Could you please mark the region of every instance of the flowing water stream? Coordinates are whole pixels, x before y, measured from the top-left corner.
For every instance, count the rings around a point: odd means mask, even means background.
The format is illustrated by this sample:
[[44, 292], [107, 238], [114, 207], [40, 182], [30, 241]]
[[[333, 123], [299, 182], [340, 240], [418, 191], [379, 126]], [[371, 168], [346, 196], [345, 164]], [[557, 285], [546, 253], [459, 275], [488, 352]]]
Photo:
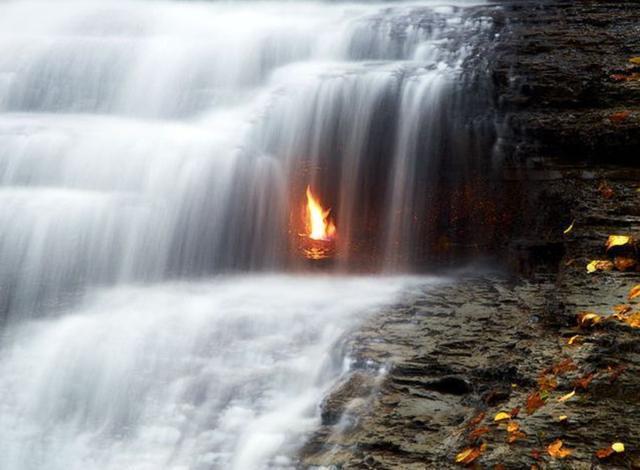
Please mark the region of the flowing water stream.
[[459, 184], [471, 182], [482, 166], [468, 156], [481, 133], [462, 119], [469, 106], [464, 90], [463, 65], [472, 53], [472, 46], [487, 35], [489, 20], [468, 13], [471, 2], [427, 0], [419, 3], [255, 2], [105, 0], [0, 1], [0, 466], [1, 470], [283, 468], [294, 464], [295, 449], [318, 423], [317, 404], [345, 366], [336, 346], [342, 336], [371, 313], [396, 301], [408, 286], [432, 282], [414, 278], [275, 274], [308, 268], [296, 248], [305, 187], [311, 184], [333, 210], [339, 235], [334, 270], [347, 272], [367, 254], [374, 270], [405, 271], [448, 214], [431, 203], [445, 173]]

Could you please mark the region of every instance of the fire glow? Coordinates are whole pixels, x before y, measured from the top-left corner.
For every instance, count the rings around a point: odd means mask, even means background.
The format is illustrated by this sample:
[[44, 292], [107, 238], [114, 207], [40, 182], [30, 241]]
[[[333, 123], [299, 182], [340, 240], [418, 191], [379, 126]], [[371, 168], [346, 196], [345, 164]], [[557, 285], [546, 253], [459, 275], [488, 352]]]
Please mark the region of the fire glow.
[[329, 259], [335, 257], [335, 241], [337, 234], [336, 227], [330, 216], [331, 209], [326, 209], [321, 205], [320, 201], [312, 192], [310, 186], [307, 186], [306, 193], [306, 204], [303, 208], [304, 233], [299, 233], [302, 242], [300, 249], [306, 258], [315, 261]]
[[306, 236], [312, 240], [323, 241], [330, 241], [334, 239], [336, 234], [336, 228], [334, 223], [329, 217], [331, 209], [324, 209], [321, 205], [318, 199], [314, 197], [309, 186], [307, 186], [306, 193], [307, 202], [306, 209], [306, 218], [305, 223], [307, 231]]

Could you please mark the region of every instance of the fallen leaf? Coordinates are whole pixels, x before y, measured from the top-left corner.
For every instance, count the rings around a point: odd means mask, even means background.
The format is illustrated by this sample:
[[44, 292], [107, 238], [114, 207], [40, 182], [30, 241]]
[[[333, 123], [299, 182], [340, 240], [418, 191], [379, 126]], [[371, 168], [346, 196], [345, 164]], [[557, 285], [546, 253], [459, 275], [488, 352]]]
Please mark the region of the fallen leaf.
[[623, 443], [619, 442], [616, 442], [612, 444], [611, 447], [616, 453], [621, 453], [625, 451], [625, 447]]
[[556, 364], [551, 368], [551, 372], [557, 375], [570, 371], [577, 369], [575, 362], [570, 358], [565, 358], [565, 359]]
[[633, 57], [629, 59], [629, 62], [635, 65], [640, 65], [640, 57]]
[[628, 294], [628, 300], [631, 300], [636, 298], [640, 296], [640, 284], [638, 284], [633, 287], [630, 290]]
[[553, 375], [541, 374], [538, 379], [539, 389], [543, 391], [551, 391], [556, 389], [558, 385], [557, 378]]
[[622, 315], [632, 310], [632, 309], [631, 305], [625, 304], [620, 304], [622, 305], [617, 305], [613, 307], [614, 312], [615, 312]]
[[629, 257], [617, 256], [614, 259], [614, 265], [617, 270], [623, 272], [628, 271], [636, 267], [637, 263], [635, 259]]
[[563, 231], [563, 234], [567, 235], [568, 234], [573, 230], [575, 224], [575, 220], [573, 220], [569, 226]]
[[615, 367], [608, 366], [607, 369], [610, 374], [610, 382], [611, 384], [617, 381], [620, 376], [624, 371], [627, 367], [623, 364], [622, 364]]
[[528, 414], [532, 414], [539, 408], [545, 404], [545, 403], [541, 396], [539, 392], [534, 392], [528, 396], [526, 402], [526, 409]]
[[578, 379], [574, 382], [574, 386], [577, 388], [581, 388], [585, 390], [587, 390], [594, 377], [594, 373], [590, 373]]
[[578, 325], [582, 327], [588, 327], [596, 325], [602, 321], [602, 317], [594, 312], [580, 312], [577, 317], [578, 321]]
[[631, 114], [631, 112], [627, 110], [622, 111], [616, 112], [610, 115], [609, 115], [608, 119], [613, 123], [620, 123], [626, 120]]
[[575, 335], [573, 336], [567, 340], [567, 344], [570, 345], [579, 344], [580, 340], [580, 335]]
[[614, 192], [612, 188], [605, 182], [607, 181], [602, 181], [599, 186], [598, 189], [602, 197], [606, 198], [604, 199], [609, 199], [613, 197], [615, 193]]
[[611, 446], [607, 448], [603, 448], [596, 451], [595, 454], [598, 459], [605, 459], [607, 458], [614, 453], [614, 451]]
[[511, 418], [511, 415], [505, 412], [500, 412], [495, 415], [494, 420], [496, 422], [509, 419]]
[[588, 273], [593, 273], [599, 271], [612, 271], [615, 266], [614, 263], [608, 260], [593, 260], [587, 264], [586, 269]]
[[568, 416], [566, 415], [562, 415], [558, 417], [558, 422], [562, 423], [568, 420]]
[[511, 444], [512, 443], [516, 442], [517, 440], [526, 438], [526, 434], [520, 431], [515, 431], [517, 432], [509, 433], [507, 437], [507, 442]]
[[467, 425], [467, 427], [474, 427], [478, 424], [485, 418], [485, 413], [483, 412], [481, 412], [471, 419]]
[[456, 463], [460, 463], [464, 462], [467, 458], [473, 454], [475, 450], [474, 448], [467, 448], [456, 455], [455, 459]]
[[574, 397], [576, 393], [575, 390], [559, 398], [558, 399], [559, 402], [565, 402], [569, 400], [573, 397]]
[[475, 440], [482, 436], [483, 435], [489, 432], [491, 430], [487, 427], [482, 427], [476, 429], [470, 433], [469, 432], [468, 438], [471, 440]]
[[547, 446], [547, 451], [551, 457], [558, 459], [562, 459], [567, 457], [567, 456], [571, 455], [572, 451], [570, 449], [563, 447], [563, 441], [558, 439], [552, 443]]
[[507, 423], [507, 432], [511, 433], [519, 430], [519, 425], [518, 423], [514, 421], [509, 421], [511, 422]]
[[632, 237], [625, 235], [610, 235], [605, 243], [606, 251], [608, 251], [612, 248], [616, 247], [629, 245], [633, 243]]
[[635, 312], [629, 316], [624, 320], [626, 324], [634, 328], [640, 328], [640, 312]]
[[455, 458], [455, 462], [465, 465], [469, 464], [476, 460], [483, 453], [486, 448], [486, 444], [483, 444], [479, 447], [468, 448], [457, 454]]
[[532, 449], [531, 452], [531, 456], [536, 460], [540, 460], [541, 458], [541, 452], [537, 449]]
[[518, 415], [520, 411], [520, 407], [518, 406], [513, 408], [510, 413], [511, 418], [516, 418]]

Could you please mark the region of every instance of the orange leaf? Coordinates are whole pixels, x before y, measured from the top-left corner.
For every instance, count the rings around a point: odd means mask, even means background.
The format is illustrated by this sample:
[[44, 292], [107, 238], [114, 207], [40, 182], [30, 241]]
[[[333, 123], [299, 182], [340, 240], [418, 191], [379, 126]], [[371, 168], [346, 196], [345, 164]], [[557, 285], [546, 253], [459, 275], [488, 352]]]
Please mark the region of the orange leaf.
[[605, 459], [607, 458], [614, 453], [614, 450], [610, 447], [606, 448], [600, 449], [595, 452], [596, 457], [599, 459]]
[[636, 267], [637, 263], [635, 259], [628, 257], [616, 256], [614, 260], [614, 265], [616, 269], [623, 272], [628, 271]]
[[515, 431], [517, 432], [509, 433], [506, 441], [511, 444], [517, 441], [517, 440], [526, 438], [526, 434], [520, 431]]
[[620, 123], [626, 120], [631, 114], [631, 112], [627, 110], [623, 111], [622, 111], [614, 113], [609, 116], [609, 120], [614, 123]]
[[471, 419], [467, 425], [467, 427], [474, 427], [478, 424], [485, 418], [485, 413], [483, 412], [481, 412]]
[[631, 300], [636, 298], [640, 296], [640, 284], [638, 284], [633, 287], [633, 289], [632, 287], [628, 294], [628, 300]]
[[612, 188], [604, 181], [599, 185], [598, 190], [603, 198], [604, 197], [605, 199], [609, 199], [613, 197], [614, 196], [614, 192]]
[[507, 432], [511, 433], [519, 430], [519, 424], [514, 421], [510, 421], [507, 425]]
[[570, 449], [563, 447], [563, 441], [558, 439], [552, 443], [547, 446], [547, 451], [550, 456], [557, 459], [562, 459], [568, 457], [572, 452]]
[[483, 428], [478, 428], [473, 431], [469, 433], [468, 438], [473, 441], [477, 439], [483, 435], [489, 432], [491, 430], [487, 427], [481, 427]]
[[468, 448], [456, 455], [455, 459], [456, 463], [461, 463], [459, 464], [467, 465], [471, 463], [477, 459], [485, 450], [486, 446], [484, 444], [479, 447]]
[[520, 407], [518, 406], [519, 407], [515, 407], [511, 410], [510, 414], [512, 418], [516, 418], [518, 415], [520, 411]]
[[589, 373], [578, 379], [574, 382], [574, 386], [577, 388], [581, 388], [585, 390], [587, 390], [594, 377], [594, 373]]
[[632, 310], [632, 309], [631, 305], [625, 304], [620, 304], [622, 305], [617, 305], [613, 307], [614, 312], [618, 314], [623, 315], [627, 313]]
[[566, 358], [552, 367], [552, 372], [557, 375], [570, 371], [577, 369], [577, 366], [571, 358]]
[[628, 325], [634, 328], [640, 328], [640, 312], [635, 312], [628, 317], [624, 320]]
[[586, 267], [588, 273], [593, 273], [599, 271], [612, 271], [615, 266], [614, 263], [608, 260], [592, 260]]
[[539, 386], [540, 390], [545, 391], [551, 391], [556, 389], [558, 385], [557, 380], [555, 376], [551, 375], [544, 374], [539, 376], [538, 381]]
[[532, 414], [539, 408], [545, 404], [545, 403], [541, 396], [539, 392], [535, 392], [527, 397], [526, 405], [526, 409], [528, 414]]

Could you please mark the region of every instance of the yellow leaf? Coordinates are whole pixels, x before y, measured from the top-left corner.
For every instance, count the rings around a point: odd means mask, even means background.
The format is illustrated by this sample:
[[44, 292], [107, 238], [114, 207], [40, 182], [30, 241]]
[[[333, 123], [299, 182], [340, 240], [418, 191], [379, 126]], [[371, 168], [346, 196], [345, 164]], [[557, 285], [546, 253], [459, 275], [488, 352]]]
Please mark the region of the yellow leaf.
[[593, 273], [597, 271], [611, 271], [614, 267], [614, 263], [608, 260], [592, 260], [586, 267], [588, 273]]
[[623, 443], [619, 442], [618, 442], [611, 444], [611, 447], [615, 452], [620, 453], [624, 452], [625, 451], [625, 447]]
[[566, 415], [562, 415], [558, 417], [558, 421], [561, 422], [563, 422], [567, 420], [568, 418], [568, 416]]
[[606, 245], [606, 249], [608, 252], [611, 248], [619, 246], [623, 246], [631, 243], [633, 239], [629, 236], [623, 235], [610, 235], [607, 240]]
[[511, 415], [505, 412], [500, 412], [496, 414], [494, 418], [494, 421], [500, 421], [504, 420], [511, 419]]
[[567, 235], [568, 234], [573, 230], [575, 222], [575, 220], [573, 220], [571, 224], [563, 231], [563, 234]]
[[558, 399], [559, 402], [564, 402], [570, 399], [576, 394], [575, 390], [563, 396]]
[[596, 313], [590, 312], [580, 312], [578, 315], [578, 322], [579, 326], [583, 327], [587, 327], [595, 325], [602, 321], [602, 317]]
[[640, 284], [637, 284], [630, 290], [628, 296], [628, 300], [631, 300], [640, 296]]
[[629, 59], [629, 62], [635, 65], [640, 65], [640, 57], [633, 57]]
[[575, 344], [580, 337], [580, 335], [575, 335], [573, 336], [567, 340], [567, 344], [570, 345], [571, 345]]
[[473, 448], [467, 448], [461, 452], [456, 455], [455, 459], [456, 463], [459, 463], [465, 460], [474, 450]]

